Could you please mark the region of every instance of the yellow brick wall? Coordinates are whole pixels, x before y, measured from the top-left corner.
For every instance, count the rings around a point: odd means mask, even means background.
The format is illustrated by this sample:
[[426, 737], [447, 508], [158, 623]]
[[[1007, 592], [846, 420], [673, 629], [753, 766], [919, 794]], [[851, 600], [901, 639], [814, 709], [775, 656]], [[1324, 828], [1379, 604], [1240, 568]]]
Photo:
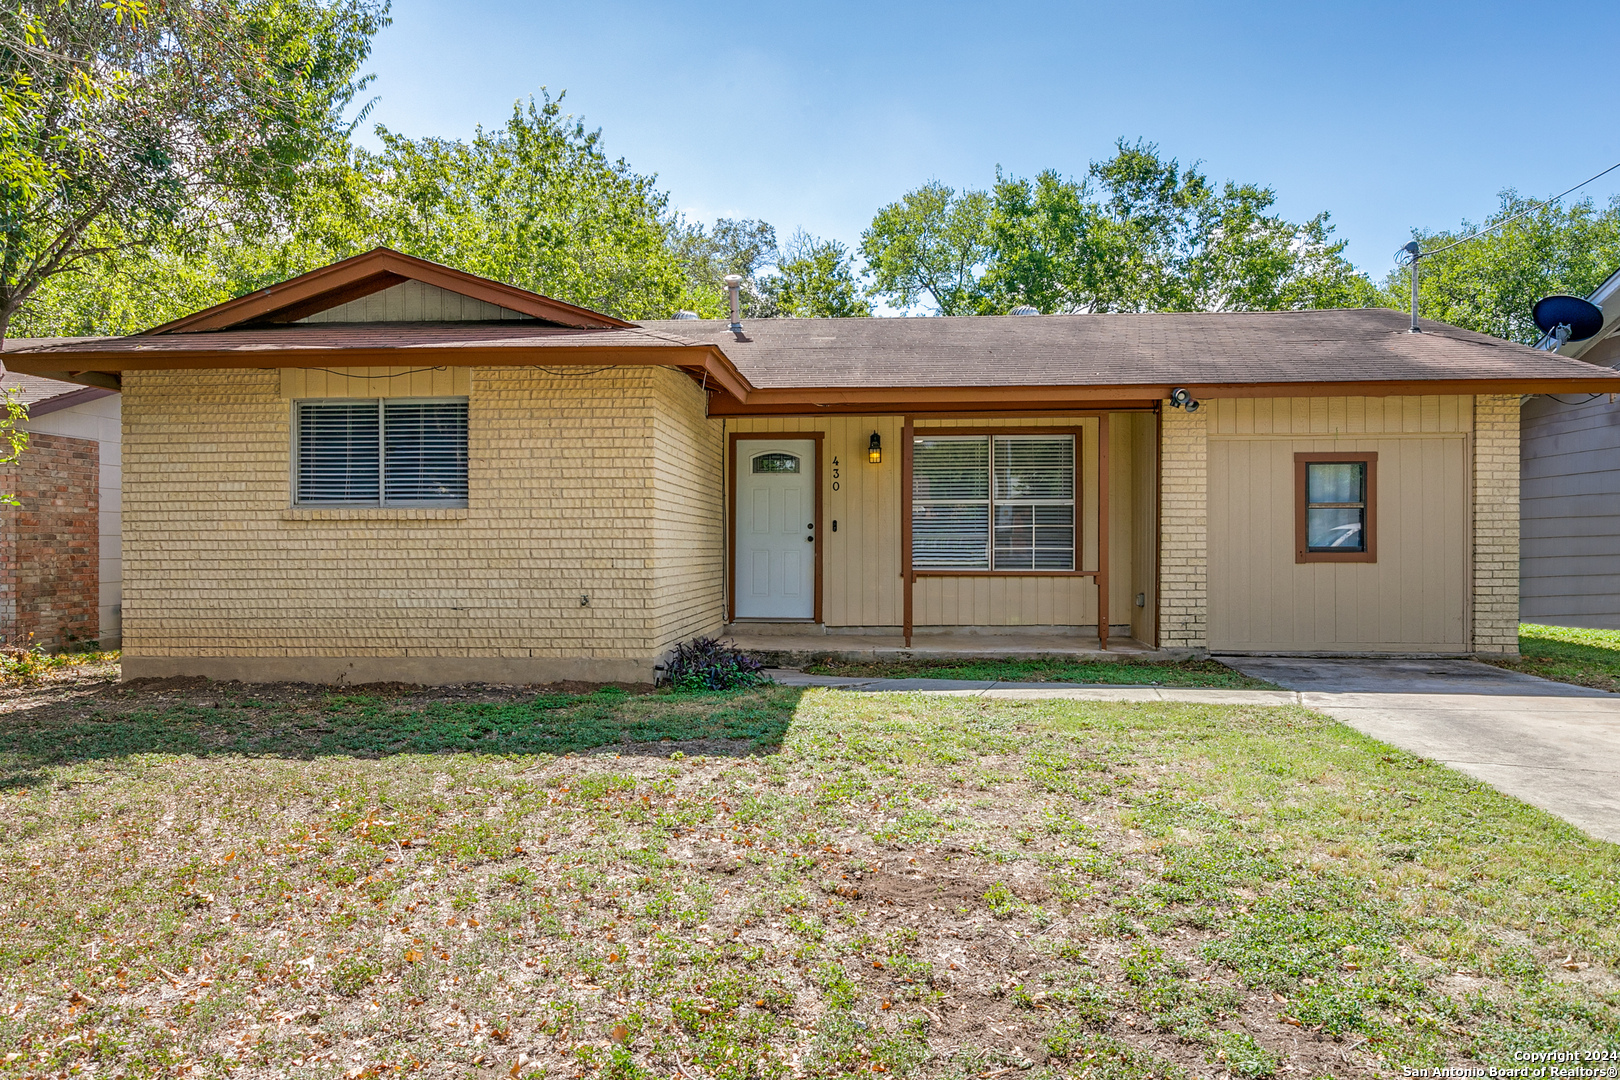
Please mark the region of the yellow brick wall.
[[1474, 456], [1472, 597], [1474, 652], [1515, 657], [1518, 653], [1519, 596], [1519, 497], [1520, 455], [1519, 446], [1520, 398], [1516, 395], [1482, 395], [1474, 398]]
[[[655, 459], [669, 480], [687, 443], [707, 458], [693, 469], [717, 471], [719, 454], [697, 390], [683, 374], [631, 367], [561, 378], [523, 367], [467, 371], [469, 406], [469, 506], [464, 509], [295, 509], [290, 506], [290, 400], [278, 371], [131, 372], [124, 381], [126, 594], [125, 676], [198, 673], [243, 678], [548, 681], [555, 678], [646, 679], [669, 636], [718, 617], [718, 503], [675, 507], [655, 497]], [[386, 383], [343, 379], [343, 394], [387, 394]], [[659, 578], [680, 588], [661, 598]]]
[[1160, 422], [1161, 481], [1162, 503], [1160, 518], [1160, 647], [1201, 649], [1207, 647], [1207, 526], [1208, 452], [1207, 419], [1211, 413], [1208, 405], [1194, 413], [1170, 407], [1168, 401], [1163, 403]]
[[708, 419], [704, 391], [685, 373], [660, 368], [654, 378], [653, 449], [653, 583], [654, 649], [660, 652], [694, 636], [717, 633], [724, 622], [723, 441], [720, 422]]

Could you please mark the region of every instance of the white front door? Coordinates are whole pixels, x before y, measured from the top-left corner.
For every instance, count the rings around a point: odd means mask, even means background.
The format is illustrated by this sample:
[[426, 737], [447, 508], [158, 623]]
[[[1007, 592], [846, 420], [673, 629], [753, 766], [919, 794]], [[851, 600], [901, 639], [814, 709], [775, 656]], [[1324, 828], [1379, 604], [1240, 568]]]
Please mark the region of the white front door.
[[738, 439], [736, 443], [736, 471], [735, 616], [741, 618], [810, 619], [814, 617], [815, 559], [815, 501], [816, 465], [814, 440]]

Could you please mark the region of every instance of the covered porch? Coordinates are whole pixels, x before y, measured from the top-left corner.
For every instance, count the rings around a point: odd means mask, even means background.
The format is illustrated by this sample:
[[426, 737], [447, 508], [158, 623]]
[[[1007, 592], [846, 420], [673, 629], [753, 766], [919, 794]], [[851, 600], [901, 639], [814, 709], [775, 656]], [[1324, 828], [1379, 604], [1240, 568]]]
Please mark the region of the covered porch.
[[1111, 637], [1105, 650], [1095, 632], [1066, 632], [1045, 628], [1026, 632], [1016, 628], [986, 628], [914, 629], [909, 646], [903, 633], [880, 630], [821, 632], [820, 628], [741, 623], [726, 626], [723, 634], [739, 648], [760, 657], [769, 667], [796, 667], [820, 661], [980, 660], [1007, 659], [1086, 661], [1151, 660], [1175, 661], [1193, 656], [1194, 649], [1158, 649], [1127, 637]]
[[1132, 402], [1037, 415], [920, 413], [726, 418], [727, 635], [751, 651], [787, 657], [893, 658], [1112, 657], [1153, 653], [1158, 637], [1159, 419], [1155, 408]]

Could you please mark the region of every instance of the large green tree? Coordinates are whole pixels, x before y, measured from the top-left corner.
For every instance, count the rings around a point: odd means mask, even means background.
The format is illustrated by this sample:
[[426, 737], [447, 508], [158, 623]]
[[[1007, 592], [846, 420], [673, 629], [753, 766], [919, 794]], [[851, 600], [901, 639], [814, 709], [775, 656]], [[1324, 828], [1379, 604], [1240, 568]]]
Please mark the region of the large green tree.
[[938, 182], [930, 182], [879, 210], [868, 229], [863, 232], [860, 251], [872, 278], [871, 292], [903, 310], [923, 301], [930, 304], [939, 315], [969, 315], [979, 311], [984, 291], [980, 280], [990, 251], [987, 219], [991, 202], [985, 191], [958, 191]]
[[345, 114], [367, 81], [357, 75], [375, 33], [387, 22], [387, 0], [19, 0], [0, 12], [0, 338], [20, 308], [53, 279], [91, 266], [110, 253], [136, 254], [234, 223], [255, 232], [265, 229], [283, 198], [300, 184], [303, 167], [350, 130]]
[[[1501, 193], [1499, 208], [1480, 227], [1464, 221], [1457, 230], [1413, 232], [1423, 251], [1437, 252], [1419, 259], [1419, 303], [1420, 315], [1525, 344], [1534, 344], [1542, 334], [1530, 318], [1535, 301], [1552, 293], [1586, 296], [1620, 267], [1620, 195], [1601, 208], [1589, 200], [1541, 207], [1510, 189]], [[1403, 266], [1391, 271], [1384, 283], [1388, 305], [1405, 308], [1410, 302], [1410, 272]], [[1483, 229], [1493, 230], [1458, 243]]]
[[775, 302], [766, 292], [761, 271], [775, 264], [778, 257], [776, 231], [769, 223], [757, 220], [720, 218], [711, 229], [678, 218], [670, 223], [669, 240], [677, 259], [685, 269], [689, 288], [688, 309], [706, 317], [720, 317], [730, 314], [725, 277], [735, 274], [743, 278], [741, 300], [744, 315], [751, 318], [771, 317], [777, 314]]
[[784, 244], [773, 275], [763, 279], [763, 287], [777, 313], [783, 316], [798, 318], [861, 317], [871, 315], [871, 305], [863, 295], [857, 280], [853, 257], [844, 245], [835, 240], [817, 238], [799, 230]]
[[20, 323], [32, 334], [130, 333], [380, 245], [624, 317], [665, 318], [686, 307], [719, 317], [725, 300], [718, 278], [729, 272], [752, 273], [774, 256], [774, 234], [765, 223], [720, 221], [713, 230], [693, 229], [673, 216], [654, 179], [605, 154], [600, 134], [561, 110], [562, 97], [519, 103], [503, 127], [477, 130], [470, 139], [409, 139], [379, 127], [377, 151], [338, 146], [306, 167], [281, 216], [263, 233], [232, 227], [210, 231], [199, 246], [179, 240], [135, 258], [107, 257], [42, 292]]
[[1214, 183], [1197, 168], [1163, 157], [1153, 144], [1119, 142], [1112, 158], [1091, 164], [1084, 179], [1070, 179], [1048, 170], [1029, 180], [999, 174], [991, 192], [956, 192], [937, 184], [926, 185], [878, 213], [863, 239], [862, 251], [873, 270], [873, 291], [900, 308], [928, 299], [940, 313], [1001, 313], [1026, 304], [1044, 312], [1246, 310], [1369, 305], [1380, 301], [1378, 290], [1346, 260], [1324, 213], [1297, 224], [1273, 212], [1275, 191], [1254, 184]]
[[[379, 128], [380, 149], [372, 153], [330, 140], [301, 169], [267, 215], [224, 214], [204, 230], [173, 223], [139, 246], [124, 242], [129, 226], [118, 220], [99, 221], [86, 231], [86, 251], [100, 250], [44, 277], [30, 293], [18, 319], [19, 330], [37, 336], [132, 333], [382, 244], [584, 305], [630, 317], [667, 317], [686, 305], [719, 316], [725, 300], [714, 276], [739, 269], [751, 275], [774, 253], [774, 232], [761, 222], [721, 222], [704, 238], [701, 270], [677, 241], [680, 229], [652, 179], [605, 155], [598, 134], [561, 112], [559, 100], [516, 106], [506, 126], [494, 131], [478, 130], [470, 140], [410, 139]], [[5, 449], [14, 417], [0, 407], [0, 451]]]

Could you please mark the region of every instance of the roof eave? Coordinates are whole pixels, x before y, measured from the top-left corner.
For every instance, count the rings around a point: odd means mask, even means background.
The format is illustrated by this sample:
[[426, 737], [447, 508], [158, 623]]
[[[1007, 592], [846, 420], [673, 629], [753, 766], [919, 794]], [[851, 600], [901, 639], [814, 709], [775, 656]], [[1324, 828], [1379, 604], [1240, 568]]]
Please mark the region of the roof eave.
[[706, 377], [701, 381], [745, 403], [754, 389], [720, 349], [711, 345], [591, 346], [526, 348], [518, 346], [417, 345], [369, 348], [276, 345], [259, 348], [119, 348], [61, 347], [7, 354], [7, 366], [16, 372], [119, 390], [121, 374], [132, 371], [211, 369], [270, 369], [324, 367], [400, 367], [426, 363], [450, 367], [483, 366], [491, 367], [660, 366], [692, 370]]
[[716, 403], [715, 416], [780, 415], [875, 412], [894, 414], [985, 410], [1054, 412], [1069, 409], [1094, 409], [1104, 404], [1128, 407], [1167, 400], [1174, 387], [1186, 388], [1195, 399], [1246, 398], [1582, 393], [1620, 393], [1620, 373], [1608, 373], [1554, 378], [1386, 380], [1316, 382], [1214, 383], [1147, 383], [1086, 385], [850, 388], [846, 387], [755, 389], [743, 406]]

